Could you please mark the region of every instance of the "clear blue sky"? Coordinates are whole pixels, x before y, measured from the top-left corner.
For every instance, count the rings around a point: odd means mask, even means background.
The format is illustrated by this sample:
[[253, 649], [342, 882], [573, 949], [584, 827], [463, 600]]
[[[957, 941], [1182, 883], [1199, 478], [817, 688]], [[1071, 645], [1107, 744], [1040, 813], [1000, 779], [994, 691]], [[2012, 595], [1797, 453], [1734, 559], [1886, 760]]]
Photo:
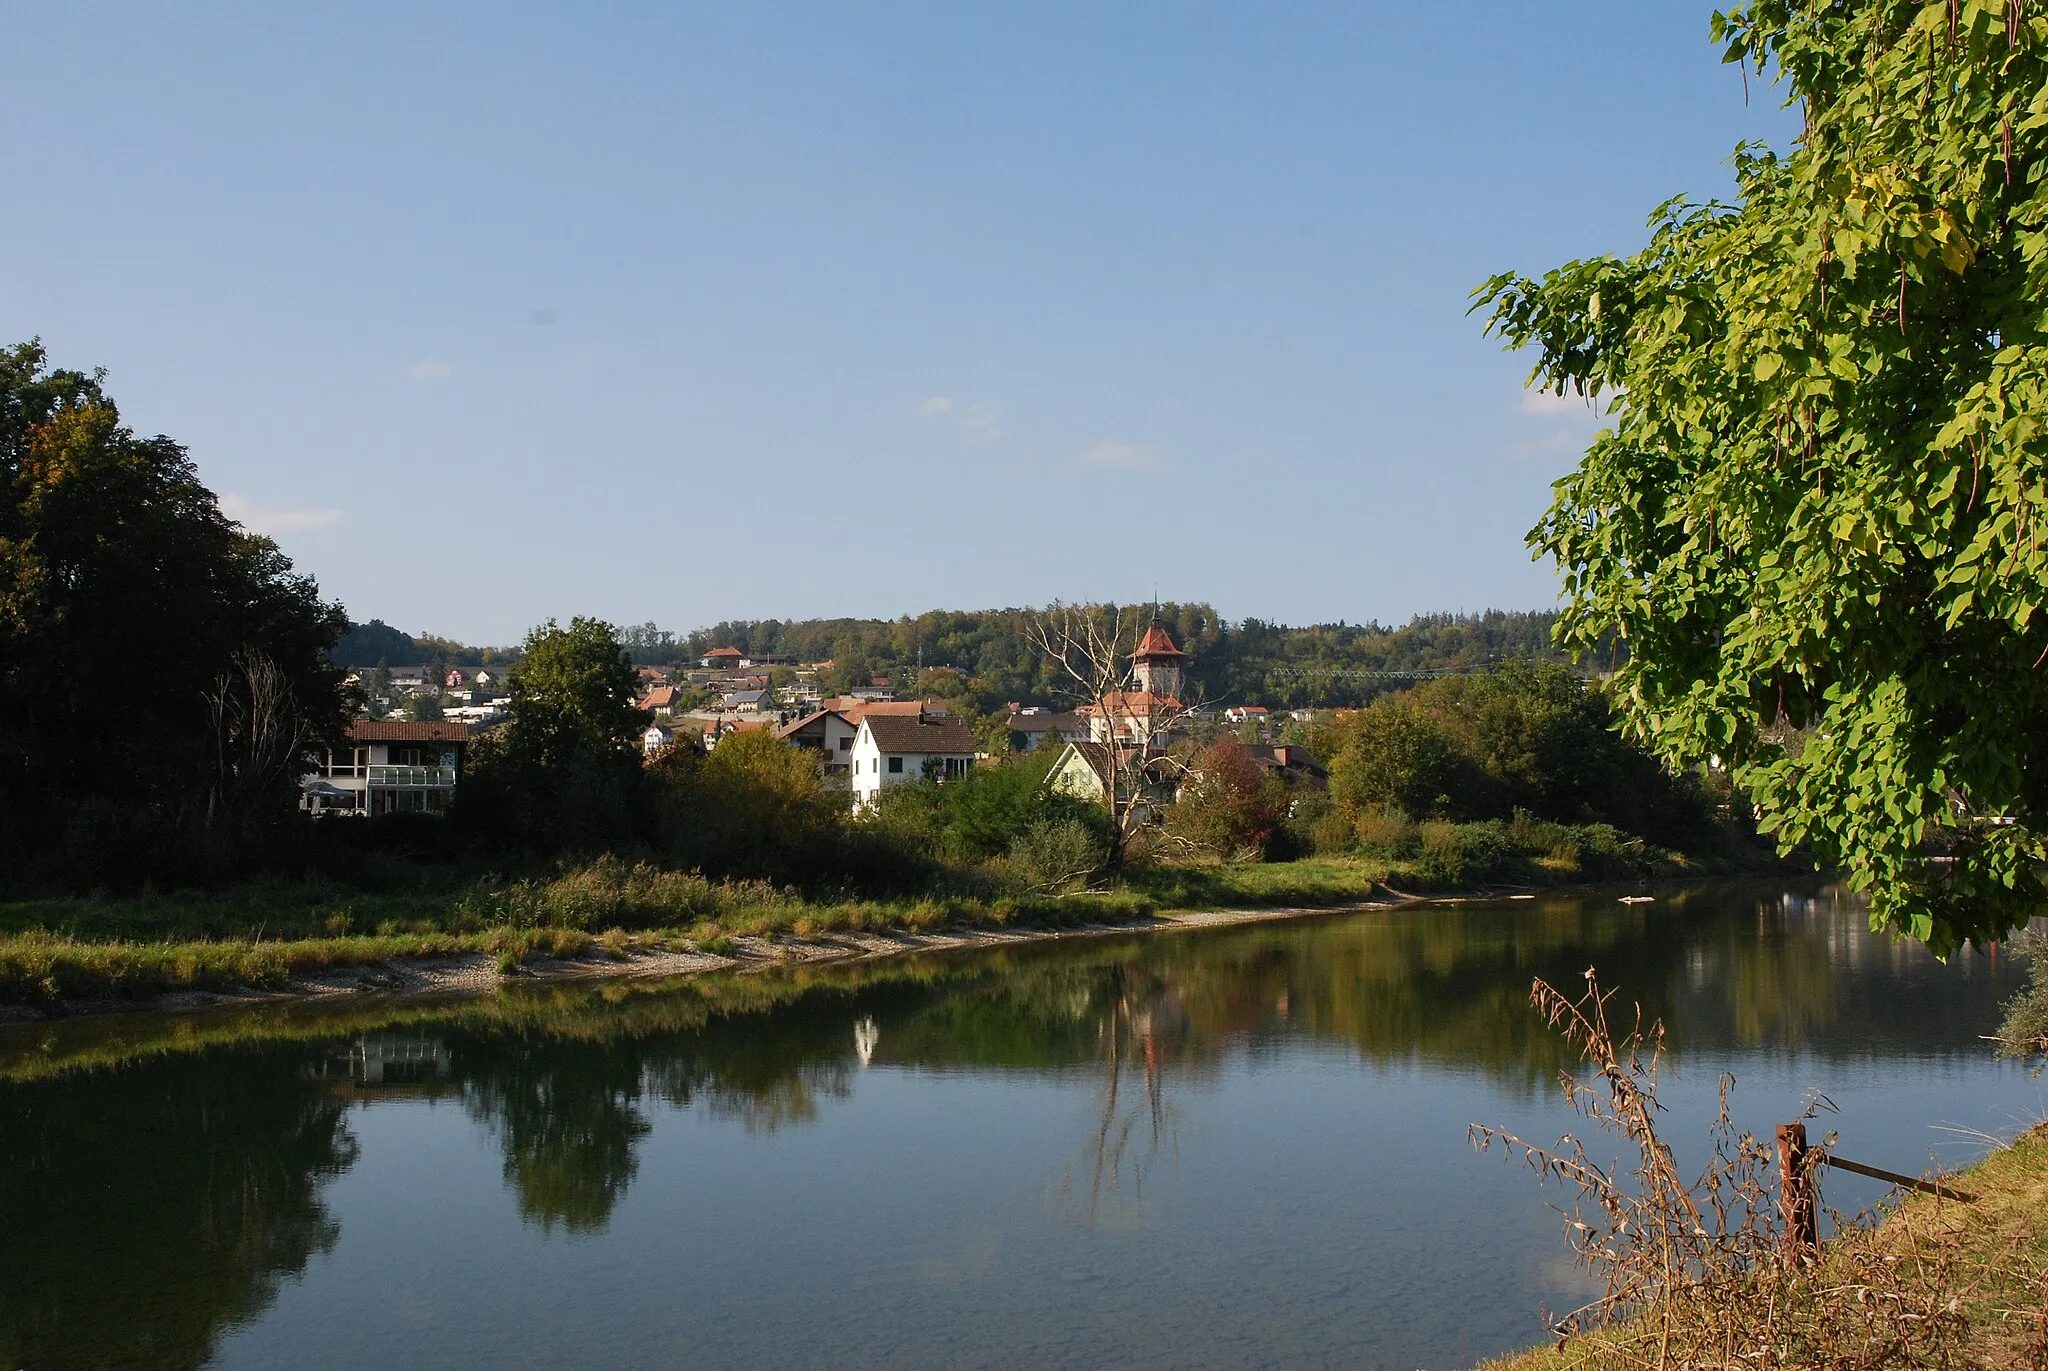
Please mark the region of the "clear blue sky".
[[1555, 3], [575, 5], [56, 5], [0, 2], [0, 79], [11, 113], [0, 133], [0, 338], [43, 337], [58, 364], [103, 367], [131, 425], [182, 440], [231, 511], [278, 540], [351, 614], [475, 641], [511, 641], [540, 618], [583, 613], [685, 629], [724, 617], [865, 615], [1161, 594], [1289, 623], [1553, 603], [1555, 572], [1529, 560], [1522, 539], [1593, 424], [1524, 399], [1525, 362], [1482, 337], [1466, 296], [1487, 275], [1640, 244], [1649, 208], [1672, 194], [1725, 195], [1738, 139], [1788, 140], [1793, 118], [1707, 42], [1709, 5], [1660, 0]]

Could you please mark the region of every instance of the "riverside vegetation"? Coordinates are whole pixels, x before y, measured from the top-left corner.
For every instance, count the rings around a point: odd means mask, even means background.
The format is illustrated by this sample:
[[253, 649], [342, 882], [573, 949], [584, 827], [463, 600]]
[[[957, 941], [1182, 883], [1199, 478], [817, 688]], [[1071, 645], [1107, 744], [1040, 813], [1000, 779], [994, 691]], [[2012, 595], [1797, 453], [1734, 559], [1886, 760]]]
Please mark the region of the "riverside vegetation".
[[[1707, 1163], [1688, 1181], [1659, 1125], [1665, 1027], [1637, 1010], [1632, 1024], [1610, 1022], [1608, 993], [1590, 969], [1576, 998], [1538, 979], [1530, 999], [1590, 1071], [1590, 1079], [1559, 1073], [1566, 1100], [1600, 1132], [1621, 1136], [1634, 1160], [1627, 1170], [1598, 1164], [1575, 1135], [1546, 1148], [1482, 1125], [1471, 1130], [1481, 1151], [1498, 1145], [1574, 1196], [1564, 1228], [1579, 1263], [1605, 1285], [1598, 1299], [1555, 1321], [1557, 1345], [1490, 1363], [1499, 1371], [1562, 1371], [1566, 1368], [1769, 1368], [2048, 1367], [2048, 1122], [2040, 1122], [1971, 1170], [1955, 1187], [1967, 1198], [1914, 1194], [1869, 1216], [1833, 1216], [1837, 1233], [1816, 1252], [1793, 1253], [1778, 1215], [1776, 1146], [1734, 1127], [1730, 1110], [1734, 1078], [1723, 1074]], [[2031, 1036], [2048, 1001], [2048, 984], [2036, 959], [2033, 986], [2010, 1006], [1999, 1050], [2022, 1056], [2048, 1051], [2048, 1039]]]

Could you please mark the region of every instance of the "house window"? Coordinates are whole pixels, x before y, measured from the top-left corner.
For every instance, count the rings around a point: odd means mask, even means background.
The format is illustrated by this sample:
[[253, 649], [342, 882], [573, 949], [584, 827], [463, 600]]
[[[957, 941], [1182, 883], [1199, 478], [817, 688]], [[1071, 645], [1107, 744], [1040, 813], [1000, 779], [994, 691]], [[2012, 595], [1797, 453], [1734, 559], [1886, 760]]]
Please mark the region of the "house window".
[[903, 758], [899, 756], [891, 756], [888, 760], [888, 769], [891, 774], [901, 774], [903, 771]]
[[850, 751], [853, 740], [848, 737], [843, 737], [839, 739], [837, 744], [838, 750], [843, 752]]

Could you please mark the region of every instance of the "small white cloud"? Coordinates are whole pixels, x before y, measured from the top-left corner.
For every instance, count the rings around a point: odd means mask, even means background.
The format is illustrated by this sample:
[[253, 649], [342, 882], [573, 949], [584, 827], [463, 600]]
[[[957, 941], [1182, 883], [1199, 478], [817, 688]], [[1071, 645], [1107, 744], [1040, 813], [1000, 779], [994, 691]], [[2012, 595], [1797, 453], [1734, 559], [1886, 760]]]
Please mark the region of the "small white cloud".
[[409, 369], [409, 375], [416, 380], [426, 381], [443, 379], [452, 374], [453, 369], [451, 365], [441, 361], [429, 359], [418, 362]]
[[916, 407], [915, 414], [920, 417], [950, 416], [963, 435], [987, 441], [996, 441], [1004, 435], [995, 412], [988, 406], [975, 402], [957, 406], [950, 396], [935, 396], [927, 399]]
[[1159, 468], [1163, 462], [1153, 446], [1126, 443], [1105, 439], [1098, 442], [1081, 454], [1080, 462], [1090, 465], [1132, 470], [1147, 470]]
[[273, 536], [339, 524], [347, 517], [345, 511], [338, 509], [313, 509], [279, 510], [263, 507], [236, 493], [230, 492], [219, 496], [219, 507], [226, 516], [253, 532]]

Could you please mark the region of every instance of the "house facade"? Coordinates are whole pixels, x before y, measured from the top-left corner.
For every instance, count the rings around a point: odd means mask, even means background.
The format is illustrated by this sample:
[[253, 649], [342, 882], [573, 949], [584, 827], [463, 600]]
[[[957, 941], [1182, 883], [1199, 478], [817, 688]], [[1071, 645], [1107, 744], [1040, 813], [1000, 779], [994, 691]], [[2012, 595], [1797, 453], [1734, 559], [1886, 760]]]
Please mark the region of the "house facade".
[[1041, 708], [1014, 709], [1008, 721], [1013, 751], [1034, 752], [1043, 745], [1057, 747], [1065, 743], [1088, 741], [1091, 737], [1091, 721], [1077, 713], [1052, 711]]
[[971, 730], [957, 719], [924, 715], [871, 714], [862, 718], [849, 755], [851, 768], [850, 781], [856, 807], [872, 807], [883, 788], [920, 780], [928, 775], [940, 781], [964, 775], [972, 769], [980, 747]]
[[859, 732], [858, 724], [837, 710], [819, 709], [776, 730], [777, 737], [794, 747], [817, 753], [827, 780], [850, 780], [852, 751]]
[[326, 752], [321, 766], [302, 780], [301, 808], [316, 814], [444, 813], [456, 794], [469, 733], [464, 723], [357, 720], [350, 724], [342, 744]]

